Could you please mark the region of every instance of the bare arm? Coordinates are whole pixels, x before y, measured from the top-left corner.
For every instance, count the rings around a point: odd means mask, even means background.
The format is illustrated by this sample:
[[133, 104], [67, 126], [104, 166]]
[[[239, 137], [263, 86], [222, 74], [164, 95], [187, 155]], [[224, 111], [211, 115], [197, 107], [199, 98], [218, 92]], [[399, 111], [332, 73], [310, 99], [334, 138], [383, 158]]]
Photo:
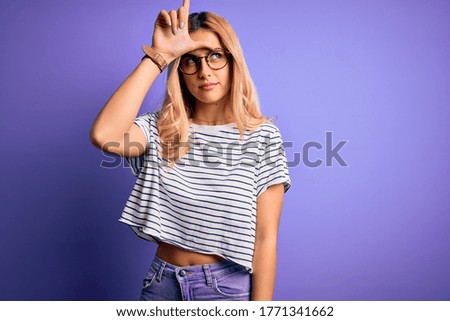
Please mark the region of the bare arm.
[[[90, 137], [93, 144], [99, 148], [108, 152], [125, 156], [137, 156], [141, 154], [145, 151], [146, 141], [144, 134], [140, 128], [136, 125], [133, 122], [137, 115], [141, 105], [151, 85], [160, 73], [158, 67], [149, 59], [143, 59], [136, 68], [120, 86], [108, 101], [98, 115], [91, 129]], [[141, 147], [128, 150], [124, 143], [125, 135], [129, 135], [126, 141], [134, 142], [133, 146], [139, 145]]]
[[252, 301], [264, 300], [268, 301], [272, 300], [275, 281], [277, 253], [277, 241], [279, 220], [281, 213], [284, 194], [284, 188], [283, 184], [276, 184], [271, 186], [257, 198], [256, 236], [253, 263], [252, 290]]
[[[95, 146], [107, 152], [125, 156], [138, 156], [144, 153], [146, 144], [145, 136], [141, 129], [133, 122], [148, 91], [160, 73], [158, 67], [149, 59], [144, 59], [120, 86], [105, 105], [96, 118], [90, 132], [90, 139]], [[190, 0], [185, 0], [177, 12], [173, 10], [169, 12], [162, 10], [155, 22], [152, 47], [163, 56], [168, 63], [185, 53], [203, 45], [203, 42], [195, 42], [189, 37], [187, 22], [189, 12]], [[138, 146], [138, 148], [127, 148], [130, 146]], [[124, 142], [129, 142], [129, 146], [125, 146]]]

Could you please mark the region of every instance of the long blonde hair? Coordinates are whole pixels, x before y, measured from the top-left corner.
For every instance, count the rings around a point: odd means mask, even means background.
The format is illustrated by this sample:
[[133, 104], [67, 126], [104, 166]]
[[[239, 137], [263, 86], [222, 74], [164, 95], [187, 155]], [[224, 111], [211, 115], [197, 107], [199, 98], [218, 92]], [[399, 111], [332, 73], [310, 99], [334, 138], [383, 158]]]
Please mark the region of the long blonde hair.
[[[207, 12], [189, 14], [189, 33], [194, 32], [201, 28], [215, 32], [223, 46], [231, 55], [230, 66], [232, 74], [232, 80], [229, 96], [229, 102], [240, 133], [241, 140], [246, 130], [256, 130], [261, 124], [272, 121], [261, 114], [257, 92], [248, 70], [240, 43], [235, 32], [227, 21], [222, 17], [216, 14]], [[188, 140], [189, 120], [193, 115], [195, 107], [195, 100], [188, 90], [178, 69], [180, 57], [169, 65], [167, 84], [167, 91], [157, 124], [160, 140], [162, 157], [167, 159], [171, 168], [188, 152], [190, 144]]]

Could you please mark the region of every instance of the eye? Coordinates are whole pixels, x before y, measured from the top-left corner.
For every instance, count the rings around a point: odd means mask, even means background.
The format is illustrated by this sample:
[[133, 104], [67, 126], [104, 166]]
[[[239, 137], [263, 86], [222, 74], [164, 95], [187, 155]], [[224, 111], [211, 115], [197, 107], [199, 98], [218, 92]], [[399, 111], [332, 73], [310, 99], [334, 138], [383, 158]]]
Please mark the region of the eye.
[[219, 60], [223, 58], [223, 54], [219, 52], [214, 52], [209, 55], [209, 60]]
[[192, 66], [196, 65], [198, 59], [194, 56], [186, 56], [186, 57], [182, 59], [182, 64], [188, 66]]

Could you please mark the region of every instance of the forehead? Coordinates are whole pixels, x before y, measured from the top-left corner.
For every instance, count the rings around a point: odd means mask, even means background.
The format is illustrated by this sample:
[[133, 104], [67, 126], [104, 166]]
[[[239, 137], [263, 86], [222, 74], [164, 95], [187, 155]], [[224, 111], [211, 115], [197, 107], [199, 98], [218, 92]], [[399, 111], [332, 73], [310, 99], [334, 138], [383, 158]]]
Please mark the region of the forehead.
[[191, 39], [195, 41], [201, 41], [205, 43], [206, 45], [200, 48], [192, 51], [189, 53], [198, 55], [199, 54], [203, 54], [206, 52], [217, 49], [223, 49], [223, 47], [220, 42], [219, 38], [216, 33], [212, 31], [204, 29], [200, 29], [196, 31], [191, 33], [190, 34]]

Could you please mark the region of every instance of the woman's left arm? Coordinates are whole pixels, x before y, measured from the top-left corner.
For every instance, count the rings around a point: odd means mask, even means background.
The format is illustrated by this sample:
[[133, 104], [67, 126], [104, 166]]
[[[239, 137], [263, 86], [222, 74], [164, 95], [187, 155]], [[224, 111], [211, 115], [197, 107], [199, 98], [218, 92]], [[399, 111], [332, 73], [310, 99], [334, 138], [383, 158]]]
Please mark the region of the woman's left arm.
[[284, 188], [283, 184], [276, 184], [271, 186], [263, 193], [258, 197], [257, 202], [256, 227], [256, 236], [253, 260], [252, 289], [252, 301], [263, 300], [268, 301], [272, 300], [275, 281], [277, 253], [277, 240], [279, 220], [282, 208], [284, 193]]

